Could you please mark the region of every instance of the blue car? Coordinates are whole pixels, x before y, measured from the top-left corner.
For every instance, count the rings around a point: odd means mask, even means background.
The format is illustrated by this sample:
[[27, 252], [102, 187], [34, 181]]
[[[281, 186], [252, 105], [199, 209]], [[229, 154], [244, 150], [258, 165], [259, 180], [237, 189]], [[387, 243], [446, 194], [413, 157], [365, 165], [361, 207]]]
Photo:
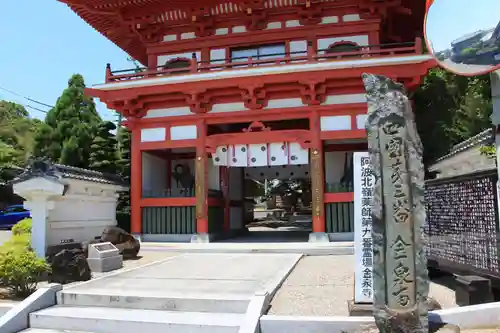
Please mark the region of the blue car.
[[4, 210], [0, 212], [0, 229], [9, 229], [25, 218], [30, 218], [30, 212], [23, 207], [23, 205], [13, 205], [8, 207]]

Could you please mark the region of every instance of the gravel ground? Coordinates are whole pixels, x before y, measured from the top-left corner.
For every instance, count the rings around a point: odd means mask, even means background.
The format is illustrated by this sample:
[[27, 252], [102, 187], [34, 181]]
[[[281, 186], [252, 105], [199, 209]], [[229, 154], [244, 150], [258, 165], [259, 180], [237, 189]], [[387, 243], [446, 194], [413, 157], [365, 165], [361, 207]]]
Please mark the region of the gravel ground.
[[[353, 299], [354, 293], [354, 256], [350, 255], [343, 256], [311, 256], [303, 257], [278, 291], [272, 301], [269, 314], [280, 315], [326, 316], [348, 316], [347, 302]], [[435, 298], [443, 308], [456, 307], [455, 300], [455, 295], [453, 290], [435, 282], [431, 283], [429, 296]], [[438, 281], [442, 283], [448, 281]]]

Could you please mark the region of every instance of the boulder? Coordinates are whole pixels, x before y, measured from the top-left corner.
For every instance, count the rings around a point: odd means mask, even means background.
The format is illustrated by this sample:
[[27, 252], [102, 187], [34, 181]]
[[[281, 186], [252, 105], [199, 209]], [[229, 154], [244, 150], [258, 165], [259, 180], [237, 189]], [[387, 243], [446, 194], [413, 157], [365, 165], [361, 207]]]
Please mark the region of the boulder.
[[121, 254], [125, 259], [130, 258], [136, 258], [140, 249], [140, 244], [138, 240], [133, 236], [129, 233], [122, 229], [118, 227], [107, 227], [103, 232], [99, 241], [97, 242], [110, 242], [117, 247]]
[[91, 271], [86, 259], [83, 249], [74, 248], [76, 249], [64, 249], [54, 255], [51, 261], [51, 272], [49, 275], [49, 282], [56, 283], [65, 284], [78, 281], [87, 281], [91, 279]]

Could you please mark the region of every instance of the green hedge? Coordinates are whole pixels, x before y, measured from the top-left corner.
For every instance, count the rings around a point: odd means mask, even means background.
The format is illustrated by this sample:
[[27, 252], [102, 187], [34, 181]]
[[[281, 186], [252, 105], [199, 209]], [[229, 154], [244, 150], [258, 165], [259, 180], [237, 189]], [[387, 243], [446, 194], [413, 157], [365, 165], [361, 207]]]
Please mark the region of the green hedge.
[[12, 230], [12, 234], [15, 235], [27, 234], [31, 234], [32, 223], [32, 219], [28, 218], [26, 219], [24, 219], [13, 226]]
[[0, 285], [8, 289], [11, 294], [18, 297], [26, 297], [35, 291], [38, 283], [46, 273], [50, 271], [50, 266], [46, 263], [44, 258], [38, 258], [31, 248], [30, 244], [31, 236], [31, 219], [25, 219], [14, 226], [12, 230], [12, 235], [10, 239], [0, 246]]

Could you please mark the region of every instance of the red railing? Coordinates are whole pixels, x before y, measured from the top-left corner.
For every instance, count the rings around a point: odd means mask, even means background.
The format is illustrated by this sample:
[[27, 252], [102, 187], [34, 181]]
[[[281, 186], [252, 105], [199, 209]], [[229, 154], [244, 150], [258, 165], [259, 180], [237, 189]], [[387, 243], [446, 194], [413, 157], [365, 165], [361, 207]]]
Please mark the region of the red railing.
[[[283, 65], [301, 63], [312, 63], [326, 61], [335, 61], [356, 58], [386, 57], [398, 55], [423, 54], [422, 42], [419, 37], [413, 42], [360, 46], [355, 51], [343, 52], [336, 52], [331, 49], [317, 50], [313, 48], [311, 43], [308, 44], [307, 51], [260, 55], [260, 59], [256, 59], [251, 57], [245, 58], [233, 58], [228, 61], [225, 59], [215, 59], [208, 62], [198, 61], [195, 53], [189, 61], [184, 59], [186, 66], [175, 68], [168, 68], [168, 65], [164, 66], [160, 66], [153, 70], [145, 68], [137, 68], [124, 70], [112, 71], [109, 63], [106, 68], [106, 83], [155, 77], [185, 74], [194, 74], [212, 71], [216, 71], [247, 68], [270, 65]], [[267, 59], [261, 59], [265, 57], [271, 57]]]

